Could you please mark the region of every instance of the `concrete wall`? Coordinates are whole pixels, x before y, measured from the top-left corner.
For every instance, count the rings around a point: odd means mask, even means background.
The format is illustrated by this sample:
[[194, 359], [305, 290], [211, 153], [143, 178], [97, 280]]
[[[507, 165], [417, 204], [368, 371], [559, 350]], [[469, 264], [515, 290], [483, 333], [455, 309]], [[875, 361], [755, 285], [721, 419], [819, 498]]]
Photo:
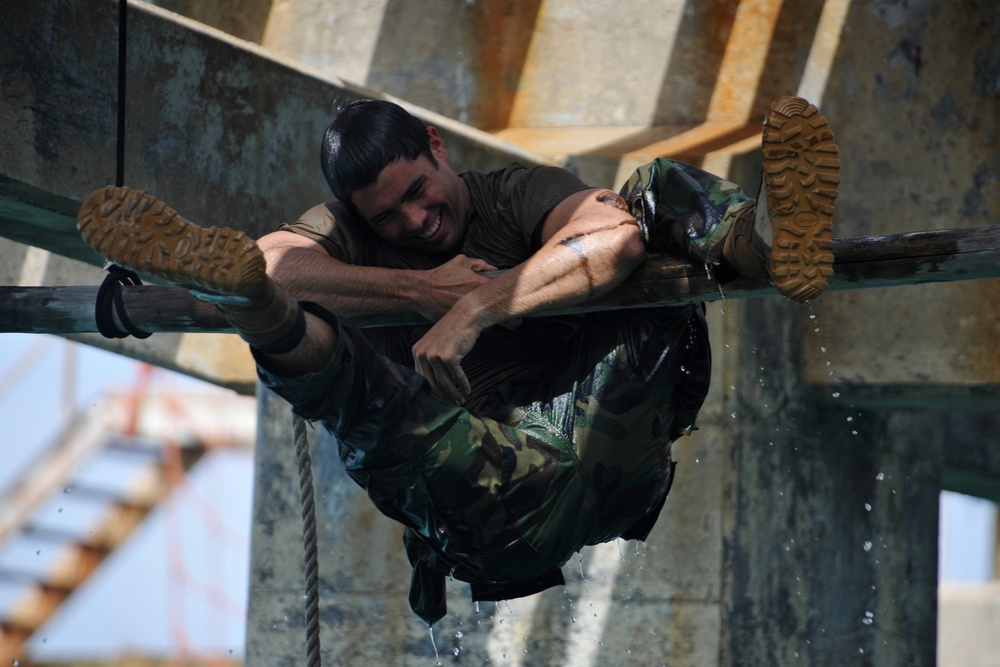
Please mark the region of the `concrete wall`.
[[[1000, 663], [1000, 640], [995, 631], [1000, 623], [1000, 585], [993, 583], [980, 586], [966, 586], [958, 585], [942, 587], [939, 603], [942, 609], [941, 640], [938, 649], [939, 667], [965, 667], [971, 665], [979, 667], [997, 667]], [[981, 641], [968, 641], [969, 636], [980, 637]]]
[[[143, 3], [129, 4], [124, 183], [155, 194], [188, 218], [202, 224], [231, 226], [256, 237], [270, 231], [331, 196], [318, 167], [319, 140], [332, 117], [333, 100], [342, 96], [377, 95], [273, 55], [203, 25]], [[0, 98], [0, 236], [96, 267], [103, 263], [76, 232], [75, 213], [84, 197], [93, 189], [115, 181], [116, 165], [117, 59], [117, 1], [82, 2], [47, 0], [39, 4], [5, 6], [0, 24], [0, 66], [3, 86]], [[218, 338], [156, 336], [145, 341], [109, 341], [92, 336], [85, 338], [107, 348], [185, 372], [243, 391], [253, 392], [254, 371], [248, 353], [236, 343], [233, 354], [219, 355]], [[440, 128], [456, 165], [503, 165], [515, 160], [532, 165], [542, 160], [494, 137], [410, 105], [413, 110]], [[34, 274], [34, 283], [20, 282], [23, 247], [15, 246], [4, 260], [8, 284], [100, 284], [101, 271], [75, 268], [73, 280]]]

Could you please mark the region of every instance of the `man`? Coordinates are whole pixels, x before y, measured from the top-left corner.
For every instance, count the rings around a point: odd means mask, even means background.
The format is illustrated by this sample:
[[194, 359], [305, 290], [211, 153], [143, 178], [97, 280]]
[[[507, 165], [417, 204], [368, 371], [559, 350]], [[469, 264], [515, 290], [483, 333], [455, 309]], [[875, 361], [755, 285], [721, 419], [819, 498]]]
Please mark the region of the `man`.
[[[773, 103], [765, 120], [763, 202], [749, 199], [733, 185], [690, 166], [659, 159], [637, 171], [619, 193], [587, 186], [569, 172], [550, 167], [455, 174], [440, 134], [393, 104], [365, 99], [343, 107], [323, 139], [323, 171], [336, 198], [256, 243], [233, 230], [196, 227], [147, 194], [111, 186], [90, 194], [78, 219], [86, 240], [115, 263], [176, 283], [216, 302], [253, 351], [262, 381], [290, 402], [298, 415], [321, 422], [336, 437], [340, 461], [383, 513], [403, 523], [407, 553], [414, 568], [410, 605], [429, 624], [445, 614], [444, 576], [467, 580], [477, 601], [528, 595], [563, 581], [559, 569], [580, 547], [617, 538], [645, 539], [659, 513], [673, 479], [670, 443], [691, 431], [708, 388], [710, 357], [703, 305], [544, 317], [537, 314], [577, 305], [618, 286], [650, 252], [668, 253], [706, 264], [719, 277], [740, 273], [771, 281], [789, 299], [810, 300], [827, 286], [833, 263], [831, 221], [840, 165], [829, 126], [813, 105], [796, 97]], [[361, 333], [350, 324], [352, 315], [405, 311], [422, 314], [429, 325]]]

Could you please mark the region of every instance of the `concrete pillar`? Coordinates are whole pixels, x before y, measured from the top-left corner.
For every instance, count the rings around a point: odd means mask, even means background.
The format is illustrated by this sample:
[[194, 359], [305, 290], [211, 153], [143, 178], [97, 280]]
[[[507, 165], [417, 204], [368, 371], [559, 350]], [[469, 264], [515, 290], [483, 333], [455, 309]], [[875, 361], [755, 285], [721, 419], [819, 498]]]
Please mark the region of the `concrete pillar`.
[[723, 570], [725, 574], [724, 617], [721, 665], [789, 664], [818, 665], [846, 664], [903, 665], [934, 664], [937, 569], [937, 517], [945, 431], [943, 413], [870, 410], [851, 404], [849, 399], [811, 390], [797, 381], [801, 336], [823, 336], [822, 326], [802, 329], [797, 320], [810, 312], [771, 298], [746, 303], [744, 325], [745, 363], [740, 365], [731, 435], [731, 506], [722, 508], [727, 517]]

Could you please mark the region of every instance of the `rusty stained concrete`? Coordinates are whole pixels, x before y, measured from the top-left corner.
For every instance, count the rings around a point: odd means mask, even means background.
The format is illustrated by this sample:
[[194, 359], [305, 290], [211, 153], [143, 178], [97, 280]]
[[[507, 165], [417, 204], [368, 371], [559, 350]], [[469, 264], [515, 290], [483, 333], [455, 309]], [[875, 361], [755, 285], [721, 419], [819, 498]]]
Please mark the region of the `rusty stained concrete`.
[[[1000, 6], [985, 2], [972, 3], [966, 12], [942, 3], [923, 0], [907, 7], [860, 1], [851, 6], [824, 106], [841, 148], [842, 180], [835, 221], [837, 237], [997, 224], [1000, 219], [1000, 92], [995, 38], [1000, 32]], [[939, 385], [942, 399], [962, 401], [977, 387], [994, 396], [1000, 387], [1000, 319], [996, 306], [1000, 280], [979, 281], [833, 293], [822, 296], [800, 321], [806, 336], [801, 379], [832, 392], [841, 384], [851, 384], [851, 390], [840, 389], [845, 401], [860, 384], [863, 396], [877, 400], [880, 385], [892, 396], [914, 392], [925, 406]]]

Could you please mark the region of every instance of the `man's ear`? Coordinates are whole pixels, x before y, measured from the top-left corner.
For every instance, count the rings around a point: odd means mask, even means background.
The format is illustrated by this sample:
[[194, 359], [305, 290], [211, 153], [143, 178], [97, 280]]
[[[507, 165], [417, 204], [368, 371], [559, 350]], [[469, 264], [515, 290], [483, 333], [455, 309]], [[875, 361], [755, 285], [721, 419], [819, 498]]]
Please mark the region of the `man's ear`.
[[447, 163], [447, 151], [443, 141], [436, 128], [432, 126], [428, 126], [427, 129], [431, 150], [436, 159]]

